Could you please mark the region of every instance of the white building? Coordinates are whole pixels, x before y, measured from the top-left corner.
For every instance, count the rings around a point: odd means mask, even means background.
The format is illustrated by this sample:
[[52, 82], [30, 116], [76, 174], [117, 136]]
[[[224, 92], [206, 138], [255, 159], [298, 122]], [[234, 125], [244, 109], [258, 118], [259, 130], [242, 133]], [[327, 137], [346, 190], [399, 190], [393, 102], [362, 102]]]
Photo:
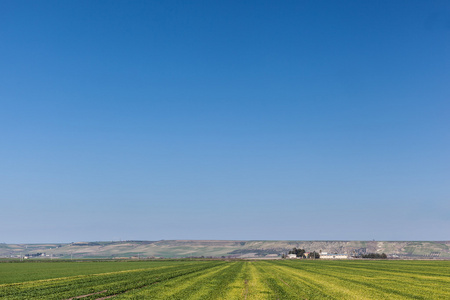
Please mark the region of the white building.
[[347, 254], [343, 254], [331, 253], [324, 252], [320, 253], [320, 259], [348, 259], [348, 255]]

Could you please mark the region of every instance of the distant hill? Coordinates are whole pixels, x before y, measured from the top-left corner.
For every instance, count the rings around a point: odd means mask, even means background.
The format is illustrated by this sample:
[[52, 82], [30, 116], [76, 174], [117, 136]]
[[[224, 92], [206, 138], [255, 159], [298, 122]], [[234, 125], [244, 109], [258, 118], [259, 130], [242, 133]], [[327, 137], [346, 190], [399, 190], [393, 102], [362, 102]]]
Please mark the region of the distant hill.
[[151, 258], [213, 257], [260, 258], [273, 258], [279, 256], [295, 247], [304, 249], [308, 251], [319, 251], [331, 253], [343, 253], [348, 254], [357, 253], [361, 254], [368, 253], [385, 253], [390, 256], [402, 258], [445, 258], [450, 259], [450, 241], [237, 241], [215, 240], [162, 240], [160, 241], [122, 241], [100, 242], [57, 243], [39, 244], [0, 244], [0, 257], [6, 258], [26, 256], [31, 258]]

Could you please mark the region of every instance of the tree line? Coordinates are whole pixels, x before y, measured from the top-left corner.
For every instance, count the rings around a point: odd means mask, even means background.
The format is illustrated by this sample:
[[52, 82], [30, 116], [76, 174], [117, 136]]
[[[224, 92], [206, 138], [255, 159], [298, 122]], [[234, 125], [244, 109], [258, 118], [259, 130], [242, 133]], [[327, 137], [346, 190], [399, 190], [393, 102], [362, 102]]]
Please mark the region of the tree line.
[[369, 253], [361, 255], [362, 258], [379, 259], [387, 259], [387, 255], [384, 253], [381, 254], [377, 253]]

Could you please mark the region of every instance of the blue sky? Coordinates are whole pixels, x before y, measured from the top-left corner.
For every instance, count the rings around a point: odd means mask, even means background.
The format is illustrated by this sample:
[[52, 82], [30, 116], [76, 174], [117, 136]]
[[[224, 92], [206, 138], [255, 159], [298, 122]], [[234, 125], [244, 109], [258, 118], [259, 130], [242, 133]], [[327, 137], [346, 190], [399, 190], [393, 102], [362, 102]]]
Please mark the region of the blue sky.
[[0, 1], [0, 204], [0, 242], [60, 242], [131, 239], [154, 240], [164, 239], [387, 240], [449, 240], [450, 214], [450, 3], [446, 1], [60, 1]]

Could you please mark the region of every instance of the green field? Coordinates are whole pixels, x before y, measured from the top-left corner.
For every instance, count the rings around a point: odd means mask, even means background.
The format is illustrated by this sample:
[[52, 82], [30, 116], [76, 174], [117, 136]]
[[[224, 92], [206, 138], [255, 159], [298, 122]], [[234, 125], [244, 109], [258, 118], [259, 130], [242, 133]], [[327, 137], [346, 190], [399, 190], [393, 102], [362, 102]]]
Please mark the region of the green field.
[[85, 262], [21, 262], [0, 263], [0, 299], [6, 299], [208, 299], [450, 299], [450, 261], [323, 261], [319, 260], [249, 261], [133, 261]]

